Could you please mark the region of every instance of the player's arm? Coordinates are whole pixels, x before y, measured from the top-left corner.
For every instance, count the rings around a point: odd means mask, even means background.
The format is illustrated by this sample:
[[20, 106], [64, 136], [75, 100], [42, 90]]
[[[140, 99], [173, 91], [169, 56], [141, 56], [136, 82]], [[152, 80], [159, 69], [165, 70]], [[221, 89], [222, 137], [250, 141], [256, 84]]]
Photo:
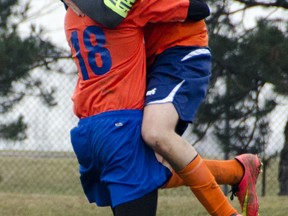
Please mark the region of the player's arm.
[[[79, 16], [79, 12], [83, 11], [85, 15], [89, 16], [90, 18], [99, 23], [109, 28], [114, 28], [119, 25], [128, 14], [128, 13], [133, 5], [136, 1], [137, 0], [61, 0], [65, 5], [70, 7], [71, 2], [75, 5], [77, 6], [75, 11], [75, 7], [71, 7]], [[77, 9], [78, 6], [78, 11]]]
[[[102, 24], [107, 27], [112, 28], [117, 27], [123, 20], [127, 16], [129, 12], [136, 0], [72, 0], [80, 9], [82, 11], [88, 16], [95, 21]], [[208, 5], [202, 0], [189, 0], [189, 5], [187, 15], [187, 19], [197, 21], [205, 18], [210, 15], [210, 11]], [[65, 0], [63, 2], [67, 1], [69, 0]]]
[[[147, 0], [142, 2], [145, 7], [141, 7], [137, 8], [138, 12], [142, 16], [138, 16], [133, 17], [133, 21], [137, 23], [141, 26], [145, 26], [148, 22], [152, 23], [167, 22], [176, 22], [189, 20], [190, 21], [198, 21], [204, 19], [210, 15], [210, 10], [207, 4], [204, 1], [206, 0], [152, 0]], [[146, 9], [149, 8], [149, 10]]]
[[188, 9], [187, 20], [188, 20], [198, 21], [204, 19], [210, 15], [210, 10], [207, 4], [202, 0], [190, 0], [189, 8]]

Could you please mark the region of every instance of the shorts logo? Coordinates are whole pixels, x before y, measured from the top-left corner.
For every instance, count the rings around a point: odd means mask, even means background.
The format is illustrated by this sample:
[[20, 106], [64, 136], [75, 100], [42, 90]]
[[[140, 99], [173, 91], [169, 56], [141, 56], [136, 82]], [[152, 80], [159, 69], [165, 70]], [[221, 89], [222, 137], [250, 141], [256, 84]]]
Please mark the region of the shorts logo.
[[122, 122], [119, 122], [115, 123], [115, 126], [118, 127], [122, 127], [123, 125], [123, 123]]
[[155, 95], [157, 90], [157, 88], [153, 88], [152, 90], [147, 91], [146, 96], [148, 96]]

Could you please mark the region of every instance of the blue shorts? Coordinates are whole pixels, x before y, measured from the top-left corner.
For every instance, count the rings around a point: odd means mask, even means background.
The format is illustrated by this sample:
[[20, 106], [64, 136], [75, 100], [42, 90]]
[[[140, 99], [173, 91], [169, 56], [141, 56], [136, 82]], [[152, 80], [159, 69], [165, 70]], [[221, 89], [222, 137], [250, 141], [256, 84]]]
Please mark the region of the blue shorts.
[[146, 105], [152, 104], [173, 103], [178, 113], [180, 121], [178, 126], [182, 126], [184, 130], [189, 123], [193, 122], [195, 114], [206, 95], [211, 75], [211, 56], [210, 49], [206, 47], [177, 46], [168, 49], [159, 55], [157, 57], [153, 65], [148, 70], [147, 80]]
[[83, 189], [89, 201], [94, 202], [99, 206], [110, 206], [114, 207], [120, 204], [134, 200], [143, 196], [164, 185], [171, 176], [171, 172], [164, 166], [158, 162], [153, 151], [142, 141], [141, 132], [142, 116], [143, 112], [139, 110], [121, 110], [115, 111], [107, 112], [80, 120], [77, 127], [71, 130], [71, 139], [72, 145], [80, 165], [80, 178]]

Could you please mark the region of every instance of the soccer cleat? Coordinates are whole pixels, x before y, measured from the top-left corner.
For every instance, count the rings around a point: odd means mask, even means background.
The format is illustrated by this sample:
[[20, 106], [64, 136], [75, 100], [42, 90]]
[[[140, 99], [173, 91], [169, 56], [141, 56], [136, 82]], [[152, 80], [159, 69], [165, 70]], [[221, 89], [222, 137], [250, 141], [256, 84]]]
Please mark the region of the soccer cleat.
[[244, 175], [241, 180], [239, 184], [235, 185], [232, 186], [232, 194], [230, 199], [233, 200], [233, 196], [237, 196], [241, 206], [243, 216], [258, 216], [258, 212], [259, 206], [256, 188], [256, 185], [257, 179], [261, 170], [261, 162], [257, 155], [251, 154], [243, 154], [236, 157], [234, 158], [243, 166], [244, 170]]

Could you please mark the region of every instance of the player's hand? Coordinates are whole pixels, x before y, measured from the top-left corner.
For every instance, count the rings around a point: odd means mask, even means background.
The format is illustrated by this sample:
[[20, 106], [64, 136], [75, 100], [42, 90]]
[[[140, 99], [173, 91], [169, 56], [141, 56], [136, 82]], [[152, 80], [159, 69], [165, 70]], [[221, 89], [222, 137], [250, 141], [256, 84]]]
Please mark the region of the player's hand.
[[72, 0], [63, 0], [67, 6], [73, 10], [78, 16], [85, 16], [85, 15], [78, 7]]

